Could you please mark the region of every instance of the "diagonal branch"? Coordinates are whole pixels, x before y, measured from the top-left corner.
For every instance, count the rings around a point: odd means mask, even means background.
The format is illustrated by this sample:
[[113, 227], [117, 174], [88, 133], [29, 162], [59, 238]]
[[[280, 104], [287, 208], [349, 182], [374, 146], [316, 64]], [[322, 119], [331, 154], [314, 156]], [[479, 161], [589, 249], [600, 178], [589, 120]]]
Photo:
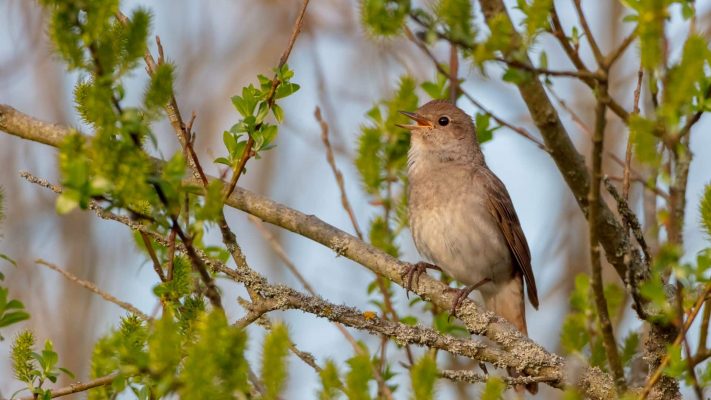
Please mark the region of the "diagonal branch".
[[144, 321], [150, 320], [151, 318], [129, 303], [122, 301], [100, 289], [93, 283], [82, 279], [76, 276], [56, 265], [41, 259], [34, 260], [38, 265], [42, 265], [59, 273], [66, 279], [79, 285], [97, 294], [107, 301], [117, 305], [127, 311], [137, 316]]
[[[609, 375], [593, 367], [586, 368], [579, 374], [574, 374], [561, 357], [550, 352], [523, 335], [502, 318], [484, 310], [471, 300], [466, 300], [458, 310], [456, 316], [462, 320], [471, 333], [483, 335], [500, 345], [505, 354], [515, 355], [510, 366], [536, 376], [556, 373], [559, 377], [559, 387], [568, 384], [573, 384], [582, 389], [592, 399], [609, 399], [615, 395], [613, 382]], [[251, 214], [265, 221], [296, 233], [329, 247], [337, 253], [358, 263], [402, 286], [403, 282], [401, 275], [407, 264], [328, 224], [313, 215], [307, 215], [237, 186], [232, 195], [227, 199], [226, 204]], [[12, 135], [57, 147], [72, 131], [66, 128], [39, 121], [8, 106], [0, 105], [0, 129]], [[452, 293], [446, 291], [447, 285], [423, 274], [414, 292], [439, 307], [448, 308], [454, 299]], [[224, 273], [230, 276], [239, 276], [243, 281], [248, 279], [253, 286], [265, 281], [262, 277], [249, 271], [236, 271], [225, 267]], [[196, 194], [203, 195], [203, 190], [199, 179], [193, 178], [185, 181]], [[323, 315], [330, 318], [338, 317], [340, 313], [332, 312]], [[157, 167], [162, 165], [162, 160], [154, 160]], [[322, 306], [331, 307], [329, 303], [318, 303]], [[342, 310], [337, 306], [329, 310]], [[128, 224], [138, 225], [127, 220]], [[40, 132], [49, 133], [44, 136]], [[490, 352], [494, 349], [487, 347]]]
[[[587, 198], [590, 186], [590, 175], [583, 156], [576, 149], [555, 108], [548, 97], [542, 83], [536, 79], [517, 84], [520, 93], [548, 149], [562, 176], [571, 190], [584, 214], [588, 213], [589, 203]], [[608, 261], [614, 266], [618, 274], [623, 280], [626, 275], [627, 265], [625, 257], [632, 256], [630, 262], [632, 266], [642, 266], [642, 261], [627, 238], [624, 227], [617, 221], [613, 213], [603, 199], [599, 199], [599, 216], [595, 223], [595, 229]], [[520, 35], [516, 32], [502, 0], [482, 0], [480, 3], [486, 20], [489, 24], [496, 16], [505, 15], [505, 20], [513, 34], [512, 40], [516, 43], [522, 43]]]

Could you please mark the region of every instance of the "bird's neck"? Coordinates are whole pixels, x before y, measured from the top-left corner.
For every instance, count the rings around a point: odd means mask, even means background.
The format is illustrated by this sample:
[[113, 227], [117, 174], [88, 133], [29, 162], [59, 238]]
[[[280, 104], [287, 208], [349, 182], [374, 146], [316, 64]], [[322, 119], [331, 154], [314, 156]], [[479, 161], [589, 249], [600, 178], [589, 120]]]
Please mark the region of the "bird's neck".
[[460, 170], [467, 170], [480, 168], [486, 166], [485, 160], [483, 154], [475, 143], [468, 148], [464, 148], [464, 146], [452, 148], [433, 148], [417, 141], [413, 141], [408, 152], [408, 174], [411, 180], [423, 177], [432, 177], [438, 175], [439, 172], [448, 173], [453, 169]]

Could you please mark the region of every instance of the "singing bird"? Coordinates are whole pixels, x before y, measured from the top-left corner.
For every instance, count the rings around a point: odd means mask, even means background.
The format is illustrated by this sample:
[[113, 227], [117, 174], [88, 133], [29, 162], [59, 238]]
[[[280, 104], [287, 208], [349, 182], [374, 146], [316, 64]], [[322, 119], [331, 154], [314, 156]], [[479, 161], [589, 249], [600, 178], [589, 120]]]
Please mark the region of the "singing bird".
[[[400, 111], [415, 122], [410, 125], [398, 125], [412, 132], [408, 158], [409, 199], [408, 208], [411, 229], [415, 245], [419, 253], [434, 264], [421, 262], [414, 265], [407, 271], [407, 289], [411, 289], [413, 278], [417, 279], [427, 268], [440, 269], [467, 286], [460, 289], [452, 308], [453, 315], [461, 302], [476, 288], [480, 291], [487, 309], [505, 318], [523, 333], [527, 334], [524, 293], [524, 280], [527, 287], [528, 299], [536, 309], [539, 303], [531, 262], [530, 250], [506, 187], [488, 167], [478, 142], [473, 121], [465, 112], [446, 101], [435, 100], [424, 105], [415, 112]], [[536, 391], [532, 384], [528, 391]]]

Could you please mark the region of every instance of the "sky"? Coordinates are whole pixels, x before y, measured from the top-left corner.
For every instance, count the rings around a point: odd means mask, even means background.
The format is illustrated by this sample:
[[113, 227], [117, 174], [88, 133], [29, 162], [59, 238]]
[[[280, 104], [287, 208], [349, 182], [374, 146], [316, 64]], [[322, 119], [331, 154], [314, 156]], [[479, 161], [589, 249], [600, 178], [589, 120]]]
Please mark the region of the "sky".
[[[314, 110], [320, 105], [330, 126], [338, 166], [345, 174], [346, 190], [362, 227], [378, 210], [368, 202], [353, 164], [356, 140], [366, 112], [375, 102], [393, 92], [401, 75], [408, 74], [421, 81], [434, 77], [434, 67], [416, 47], [405, 41], [373, 38], [361, 29], [357, 1], [312, 0], [305, 25], [288, 61], [302, 90], [282, 103], [286, 116], [274, 149], [251, 163], [240, 185], [352, 233], [350, 222], [339, 201], [340, 194], [325, 157]], [[7, 276], [12, 295], [25, 301], [34, 318], [24, 326], [38, 330], [40, 338], [60, 338], [60, 361], [76, 352], [70, 364], [86, 374], [81, 355], [89, 354], [94, 340], [112, 329], [124, 311], [83, 294], [52, 272], [42, 270], [31, 261], [39, 257], [72, 268], [112, 294], [151, 315], [157, 310], [152, 291], [157, 279], [145, 257], [135, 250], [131, 234], [125, 227], [80, 212], [58, 217], [53, 210], [54, 195], [21, 179], [18, 171], [25, 170], [57, 182], [55, 150], [0, 134], [0, 185], [5, 189], [7, 220], [1, 227], [0, 251], [17, 259], [19, 267]], [[222, 172], [208, 161], [224, 154], [220, 133], [238, 120], [229, 98], [275, 66], [286, 43], [300, 2], [286, 1], [213, 0], [208, 2], [181, 1], [122, 1], [124, 13], [142, 5], [154, 13], [153, 32], [160, 36], [168, 57], [177, 67], [176, 96], [184, 116], [196, 111], [197, 150], [212, 175]], [[542, 302], [540, 311], [528, 311], [529, 336], [552, 351], [559, 351], [557, 331], [566, 310], [572, 270], [584, 271], [588, 268], [585, 221], [550, 157], [524, 138], [503, 127], [483, 148], [488, 165], [506, 184], [531, 247], [533, 266]], [[72, 87], [83, 76], [66, 72], [47, 39], [43, 16], [36, 3], [23, 0], [1, 0], [0, 5], [0, 101], [41, 119], [84, 128], [72, 106]], [[275, 228], [271, 229], [300, 271], [327, 301], [373, 310], [365, 288], [373, 277], [370, 271], [309, 240]], [[464, 60], [461, 69], [463, 87], [499, 116], [540, 137], [514, 87], [501, 81], [501, 67], [489, 66], [484, 74]], [[710, 121], [704, 116], [693, 130], [691, 146], [695, 157], [690, 174], [685, 232], [688, 258], [709, 244], [699, 229], [697, 205], [711, 167]], [[322, 361], [329, 357], [341, 362], [353, 354], [344, 339], [329, 323], [294, 311], [274, 313], [272, 317], [288, 323], [294, 343]], [[253, 268], [267, 276], [270, 281], [300, 287], [243, 212], [228, 209], [227, 216]], [[621, 19], [625, 11], [606, 1], [584, 3], [604, 52], [632, 29], [630, 24], [611, 24], [610, 14]], [[579, 83], [561, 77], [553, 80], [556, 93], [591, 127], [593, 98]], [[612, 92], [627, 109], [631, 109], [637, 46], [631, 48], [613, 72]], [[315, 373], [292, 356], [289, 395], [312, 393], [319, 387]], [[154, 127], [160, 143], [154, 154], [168, 158], [180, 148], [164, 120]], [[627, 132], [611, 113], [607, 134], [610, 153], [623, 154]], [[672, 57], [678, 56], [686, 31], [676, 9], [667, 29]], [[559, 106], [559, 111], [580, 152], [589, 152], [586, 130]], [[534, 49], [548, 52], [549, 65], [568, 70], [572, 67], [550, 38], [543, 38]], [[219, 281], [231, 320], [239, 317], [242, 311], [234, 300], [246, 292], [226, 281]], [[142, 68], [137, 68], [126, 84], [128, 104], [139, 100], [146, 77]], [[403, 261], [420, 261], [407, 230], [399, 237]], [[250, 327], [250, 358], [258, 359], [262, 330]], [[576, 22], [568, 2], [560, 2], [564, 27]], [[618, 326], [622, 333], [639, 326], [629, 311]], [[710, 2], [699, 1], [701, 27], [708, 27]], [[0, 394], [8, 395], [18, 388], [17, 383], [0, 378]], [[351, 331], [376, 351], [379, 339]], [[395, 287], [396, 301], [402, 311], [407, 309], [404, 291]], [[442, 60], [447, 60], [447, 47], [438, 45], [433, 51]], [[607, 159], [606, 173], [619, 176], [621, 171]], [[477, 109], [463, 99], [457, 104], [472, 115]], [[0, 376], [7, 376], [9, 364], [0, 356]], [[593, 65], [589, 49], [584, 44], [581, 49], [585, 62]], [[9, 352], [9, 340], [0, 343], [0, 354]], [[407, 386], [406, 373], [401, 369], [398, 382]], [[210, 239], [219, 243], [219, 231], [212, 229]], [[638, 199], [641, 190], [637, 185], [631, 194]], [[520, 20], [521, 14], [512, 10], [513, 17]], [[421, 103], [428, 99], [420, 92]]]

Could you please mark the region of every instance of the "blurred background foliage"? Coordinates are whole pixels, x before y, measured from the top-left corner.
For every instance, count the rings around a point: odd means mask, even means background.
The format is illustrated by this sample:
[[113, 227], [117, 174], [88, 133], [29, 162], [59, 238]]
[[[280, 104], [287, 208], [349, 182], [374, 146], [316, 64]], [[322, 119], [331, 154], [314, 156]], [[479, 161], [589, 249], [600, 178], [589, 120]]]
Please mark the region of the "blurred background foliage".
[[[0, 134], [4, 220], [0, 226], [3, 284], [0, 300], [0, 325], [28, 320], [4, 330], [0, 351], [14, 354], [0, 365], [0, 376], [12, 375], [11, 363], [30, 381], [41, 379], [68, 385], [75, 377], [102, 376], [121, 366], [125, 373], [150, 370], [152, 376], [190, 374], [176, 381], [134, 381], [134, 396], [148, 396], [143, 383], [155, 388], [154, 395], [175, 391], [189, 399], [213, 387], [215, 399], [234, 391], [246, 391], [246, 364], [253, 365], [265, 383], [265, 398], [294, 397], [308, 393], [334, 399], [342, 391], [352, 398], [370, 398], [374, 364], [398, 398], [432, 396], [436, 355], [403, 351], [392, 342], [383, 350], [381, 339], [353, 331], [363, 350], [355, 353], [333, 326], [308, 314], [274, 312], [284, 323], [268, 331], [252, 326], [244, 333], [227, 325], [243, 314], [234, 298], [247, 295], [243, 289], [220, 281], [226, 315], [203, 312], [204, 303], [190, 294], [188, 259], [176, 258], [174, 282], [160, 284], [142, 247], [127, 229], [75, 209], [97, 194], [111, 193], [111, 205], [150, 216], [167, 233], [182, 193], [171, 191], [185, 172], [185, 159], [161, 108], [169, 98], [171, 85], [184, 115], [195, 111], [195, 147], [209, 174], [226, 177], [236, 167], [251, 137], [257, 153], [239, 184], [351, 232], [352, 222], [339, 203], [340, 192], [327, 163], [314, 110], [320, 106], [356, 217], [371, 244], [408, 261], [419, 261], [407, 231], [405, 166], [408, 137], [395, 123], [405, 122], [397, 110], [412, 110], [430, 98], [451, 98], [451, 49], [443, 37], [459, 46], [456, 86], [473, 97], [474, 102], [454, 89], [458, 104], [474, 117], [488, 163], [508, 186], [532, 250], [534, 269], [542, 296], [540, 311], [528, 313], [530, 337], [552, 351], [582, 358], [605, 369], [606, 360], [590, 295], [587, 222], [548, 154], [514, 130], [537, 131], [514, 85], [535, 78], [531, 71], [514, 67], [528, 54], [540, 69], [572, 70], [563, 50], [548, 33], [551, 0], [506, 2], [524, 43], [513, 42], [509, 25], [497, 18], [490, 34], [477, 5], [465, 0], [418, 2], [384, 0], [344, 1], [313, 0], [288, 65], [277, 65], [299, 7], [292, 1], [120, 2], [129, 24], [109, 23], [119, 2], [69, 2], [6, 0], [0, 6], [0, 100], [36, 117], [95, 133], [95, 141], [67, 140], [58, 159], [51, 149]], [[708, 110], [710, 5], [706, 2], [620, 1], [585, 2], [583, 7], [600, 47], [608, 53], [636, 28], [640, 39], [611, 67], [609, 93], [630, 111], [640, 62], [658, 83], [645, 88], [640, 108], [658, 112], [630, 115], [629, 127], [635, 146], [637, 176], [629, 200], [641, 217], [654, 258], [653, 277], [672, 274], [689, 288], [706, 281], [711, 260], [707, 241], [711, 231], [711, 191], [707, 186], [711, 164], [711, 139], [707, 120], [701, 118], [683, 149], [695, 155], [689, 171], [682, 247], [669, 244], [668, 219], [661, 200], [644, 189], [645, 184], [671, 190], [672, 172], [664, 167], [666, 159], [685, 152], [659, 152], [660, 144], [680, 138], [691, 113]], [[302, 237], [268, 228], [321, 296], [409, 323], [423, 322], [449, 334], [466, 333], [432, 305], [407, 298], [401, 289]], [[589, 154], [595, 95], [583, 82], [559, 76], [542, 77], [580, 153]], [[633, 365], [639, 354], [639, 323], [613, 269], [605, 266], [606, 298], [630, 381], [645, 378]], [[274, 281], [300, 287], [257, 228], [242, 214], [227, 209], [226, 215], [253, 267]], [[49, 259], [153, 316], [161, 305], [157, 296], [174, 300], [177, 307], [147, 330], [145, 323], [33, 264], [37, 257]], [[628, 127], [609, 114], [604, 172], [612, 177], [621, 177]], [[555, 2], [569, 41], [583, 62], [593, 66], [596, 57], [576, 19], [575, 1]], [[220, 219], [209, 196], [191, 222], [190, 232], [206, 250], [220, 242], [218, 228], [206, 222]], [[492, 378], [485, 386], [438, 384], [439, 398], [499, 398], [503, 382]], [[26, 169], [68, 188], [59, 198], [22, 181], [16, 171]], [[290, 341], [316, 356], [324, 368], [318, 374], [302, 363], [285, 361]], [[648, 284], [641, 291], [671, 321], [675, 315], [660, 284]], [[157, 54], [154, 34], [160, 35], [166, 59], [148, 76], [141, 58], [146, 48]], [[692, 391], [678, 345], [668, 350], [672, 356], [667, 372], [685, 379], [684, 394]], [[452, 369], [475, 368], [471, 360], [439, 356], [436, 365]], [[171, 160], [157, 181], [151, 175], [149, 155]], [[5, 396], [20, 388], [15, 381], [2, 379], [0, 391]], [[175, 347], [185, 347], [185, 369], [178, 373]], [[96, 17], [82, 20], [71, 6], [82, 4]], [[544, 387], [540, 399], [563, 395]], [[201, 358], [208, 348], [225, 357]], [[708, 365], [698, 380], [711, 381]], [[695, 344], [700, 331], [691, 329], [689, 339]], [[408, 374], [398, 363], [414, 363]], [[94, 393], [95, 399], [109, 396], [108, 390]], [[243, 371], [222, 377], [223, 370]]]

